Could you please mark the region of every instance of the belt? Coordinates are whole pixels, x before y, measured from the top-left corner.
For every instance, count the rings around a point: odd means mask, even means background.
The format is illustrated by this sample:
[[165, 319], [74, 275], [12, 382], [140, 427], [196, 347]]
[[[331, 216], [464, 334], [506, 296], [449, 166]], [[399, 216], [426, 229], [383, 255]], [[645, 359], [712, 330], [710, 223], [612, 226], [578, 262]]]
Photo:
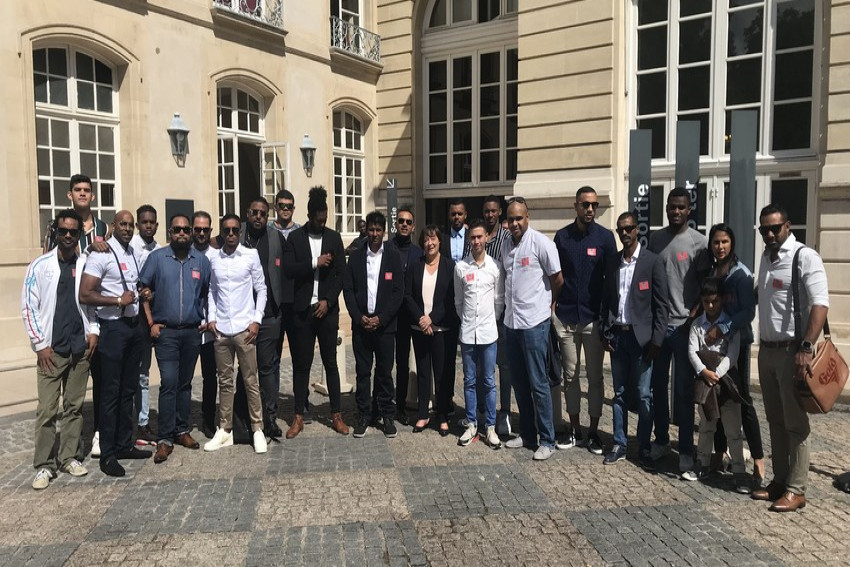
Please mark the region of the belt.
[[760, 343], [760, 348], [765, 348], [786, 349], [790, 347], [796, 347], [798, 343], [796, 340], [778, 341], [765, 341], [761, 340]]
[[98, 318], [98, 320], [102, 325], [105, 321], [106, 323], [113, 322], [122, 322], [126, 324], [134, 325], [138, 323], [139, 317], [137, 314], [137, 316], [127, 317], [120, 317], [117, 319], [108, 319]]
[[174, 325], [164, 324], [165, 328], [170, 329], [177, 330], [196, 329], [200, 326], [200, 322], [196, 324], [188, 324]]
[[633, 330], [633, 326], [629, 324], [623, 325], [616, 324], [612, 326], [612, 328], [615, 332], [629, 332]]

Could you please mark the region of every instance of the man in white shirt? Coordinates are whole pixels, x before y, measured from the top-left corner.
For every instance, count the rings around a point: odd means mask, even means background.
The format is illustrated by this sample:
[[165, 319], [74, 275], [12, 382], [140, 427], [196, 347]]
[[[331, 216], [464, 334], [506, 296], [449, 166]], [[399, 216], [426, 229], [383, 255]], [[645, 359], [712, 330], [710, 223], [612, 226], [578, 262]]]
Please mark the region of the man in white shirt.
[[454, 277], [455, 307], [461, 320], [459, 337], [464, 371], [464, 386], [467, 426], [458, 443], [462, 446], [469, 445], [478, 435], [477, 412], [478, 402], [477, 395], [479, 388], [485, 397], [485, 422], [487, 443], [496, 450], [502, 446], [496, 431], [496, 399], [495, 372], [498, 335], [497, 322], [504, 308], [504, 291], [500, 268], [494, 259], [485, 252], [486, 230], [482, 221], [475, 221], [467, 228], [470, 245], [470, 254], [456, 264]]
[[220, 426], [211, 440], [204, 445], [204, 451], [214, 451], [233, 444], [233, 404], [235, 387], [234, 356], [238, 357], [239, 366], [245, 387], [253, 437], [253, 445], [256, 453], [266, 453], [267, 444], [263, 431], [263, 417], [259, 388], [256, 343], [267, 300], [267, 292], [263, 270], [257, 251], [240, 245], [241, 220], [235, 214], [227, 214], [221, 220], [222, 248], [210, 255], [212, 273], [208, 301], [209, 330], [215, 335], [215, 352], [219, 389]]
[[[809, 449], [807, 441], [810, 430], [808, 415], [798, 403], [795, 391], [798, 382], [810, 375], [814, 346], [825, 323], [829, 306], [828, 285], [823, 262], [817, 253], [796, 240], [786, 210], [772, 203], [761, 210], [759, 231], [766, 246], [760, 264], [757, 285], [760, 333], [758, 364], [766, 416], [769, 424], [774, 478], [765, 489], [752, 491], [752, 499], [774, 501], [769, 510], [779, 512], [795, 511], [807, 505], [805, 494], [809, 465]], [[793, 313], [792, 269], [793, 259], [799, 250], [799, 329]]]
[[547, 349], [552, 308], [563, 284], [560, 261], [555, 244], [541, 233], [529, 227], [527, 203], [523, 197], [514, 197], [509, 201], [507, 215], [511, 237], [502, 244], [502, 268], [505, 280], [505, 334], [512, 383], [520, 415], [520, 436], [506, 442], [507, 448], [536, 447], [533, 460], [546, 460], [553, 454], [555, 443], [551, 391], [546, 370]]

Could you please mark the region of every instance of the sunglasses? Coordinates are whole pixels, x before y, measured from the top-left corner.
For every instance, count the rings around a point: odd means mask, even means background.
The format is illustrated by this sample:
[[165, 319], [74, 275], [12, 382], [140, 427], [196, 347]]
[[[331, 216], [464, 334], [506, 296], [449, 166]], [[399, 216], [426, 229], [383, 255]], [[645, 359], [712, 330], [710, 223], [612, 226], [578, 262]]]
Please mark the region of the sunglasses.
[[211, 232], [211, 227], [194, 227], [193, 231], [197, 234], [206, 234]]
[[296, 209], [294, 204], [286, 203], [278, 203], [276, 207], [280, 210], [292, 210]]
[[600, 206], [599, 202], [583, 202], [579, 203], [582, 208], [587, 209], [592, 208], [597, 210]]
[[57, 235], [61, 237], [68, 235], [75, 238], [79, 237], [80, 231], [79, 229], [71, 229], [62, 227], [58, 227], [56, 230]]
[[637, 225], [627, 225], [625, 226], [617, 227], [616, 230], [619, 233], [626, 233], [634, 231], [637, 227]]
[[238, 235], [241, 231], [241, 227], [225, 227], [221, 229], [222, 234], [229, 235]]
[[188, 226], [171, 226], [170, 230], [172, 234], [179, 234], [181, 233], [189, 235], [192, 231], [192, 227]]
[[268, 216], [268, 211], [260, 209], [250, 209], [248, 213], [252, 216], [260, 217], [264, 217]]
[[783, 227], [784, 227], [785, 223], [778, 223], [780, 224], [767, 225], [763, 225], [758, 227], [758, 231], [763, 237], [768, 235], [769, 232], [771, 232], [776, 236], [778, 236]]
[[397, 221], [399, 225], [413, 225], [415, 220], [411, 219], [405, 219], [399, 218]]

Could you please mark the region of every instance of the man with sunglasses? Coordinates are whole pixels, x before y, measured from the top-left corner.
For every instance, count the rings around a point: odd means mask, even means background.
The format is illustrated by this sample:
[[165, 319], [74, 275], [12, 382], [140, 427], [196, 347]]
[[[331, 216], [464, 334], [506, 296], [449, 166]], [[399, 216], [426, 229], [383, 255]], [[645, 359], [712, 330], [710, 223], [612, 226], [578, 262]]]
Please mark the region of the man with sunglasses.
[[[671, 389], [673, 393], [673, 422], [678, 426], [679, 438], [679, 469], [684, 480], [695, 480], [693, 452], [694, 419], [695, 409], [693, 399], [694, 372], [688, 358], [689, 328], [699, 304], [699, 281], [694, 258], [707, 248], [708, 241], [705, 235], [689, 226], [688, 221], [691, 209], [690, 191], [682, 187], [675, 187], [668, 195], [666, 207], [668, 226], [651, 234], [648, 244], [648, 249], [662, 258], [667, 276], [669, 314], [666, 337], [660, 351], [651, 342], [648, 353], [649, 359], [653, 359], [652, 381], [655, 440], [651, 449], [653, 459], [659, 459], [671, 452], [669, 433], [671, 415], [668, 398]], [[671, 360], [673, 368], [672, 381], [670, 372]]]
[[154, 463], [164, 462], [172, 452], [175, 443], [190, 449], [198, 449], [200, 444], [191, 437], [190, 411], [192, 380], [200, 349], [202, 324], [206, 319], [206, 306], [211, 272], [210, 263], [205, 255], [191, 248], [192, 227], [188, 216], [176, 213], [169, 221], [170, 245], [154, 251], [148, 256], [139, 278], [145, 296], [153, 296], [143, 306], [161, 377], [159, 394], [157, 450], [154, 456]]
[[[604, 354], [601, 338], [596, 323], [599, 318], [605, 272], [605, 262], [617, 252], [613, 233], [594, 221], [600, 206], [597, 194], [593, 187], [583, 186], [577, 190], [574, 208], [576, 215], [575, 221], [556, 232], [554, 239], [559, 255], [564, 285], [558, 297], [552, 323], [559, 339], [564, 378], [563, 390], [570, 422], [564, 439], [555, 445], [561, 450], [577, 446], [586, 446], [591, 453], [601, 456], [603, 449], [597, 430], [602, 411], [604, 392], [602, 367]], [[584, 351], [587, 385], [588, 412], [590, 421], [587, 438], [583, 437], [580, 424], [581, 390], [579, 375], [582, 349]], [[554, 400], [556, 416], [560, 414], [560, 392]]]
[[275, 220], [268, 220], [268, 228], [274, 228], [281, 234], [284, 239], [287, 239], [290, 233], [294, 230], [302, 226], [293, 220], [295, 205], [294, 195], [286, 189], [282, 189], [276, 195], [275, 199], [276, 215]]
[[[216, 401], [217, 391], [216, 368], [214, 346], [214, 335], [206, 329], [201, 336], [200, 356], [202, 379], [202, 398], [201, 407], [202, 421], [201, 430], [209, 440], [214, 436], [216, 428]], [[217, 250], [211, 246], [212, 217], [206, 211], [196, 211], [192, 218], [192, 249], [204, 255], [209, 259]]]
[[[37, 356], [37, 378], [38, 404], [36, 412], [34, 466], [37, 473], [32, 485], [35, 490], [45, 489], [56, 475], [57, 468], [75, 477], [84, 476], [88, 471], [79, 461], [78, 449], [83, 423], [82, 408], [85, 397], [90, 358], [97, 346], [99, 330], [95, 310], [87, 306], [81, 306], [78, 299], [78, 286], [83, 273], [84, 261], [76, 252], [83, 224], [82, 217], [71, 208], [58, 213], [53, 224], [56, 249], [41, 256], [32, 262], [27, 270], [22, 291], [21, 304], [23, 321], [33, 349]], [[54, 452], [56, 424], [61, 418], [61, 435], [58, 453]], [[60, 395], [64, 398], [61, 415], [59, 403]]]
[[[806, 247], [793, 235], [787, 213], [781, 206], [770, 204], [761, 210], [759, 231], [765, 244], [765, 250], [760, 263], [757, 284], [760, 336], [758, 364], [766, 416], [769, 424], [774, 478], [766, 488], [751, 493], [753, 499], [773, 502], [769, 510], [779, 512], [795, 511], [806, 506], [806, 488], [809, 465], [809, 447], [807, 441], [810, 431], [808, 415], [797, 402], [795, 390], [798, 383], [810, 375], [814, 347], [826, 320], [829, 307], [828, 284], [822, 258], [812, 249]], [[799, 320], [794, 316], [792, 281], [792, 267], [794, 258], [798, 251], [799, 302]]]

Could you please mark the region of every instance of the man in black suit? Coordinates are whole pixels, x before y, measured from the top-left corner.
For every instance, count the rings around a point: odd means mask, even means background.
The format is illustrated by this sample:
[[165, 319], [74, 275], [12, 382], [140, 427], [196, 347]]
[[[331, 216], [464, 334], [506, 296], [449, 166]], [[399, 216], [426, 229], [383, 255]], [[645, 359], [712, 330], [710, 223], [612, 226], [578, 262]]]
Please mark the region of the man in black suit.
[[315, 187], [310, 190], [308, 204], [308, 224], [290, 233], [284, 248], [284, 275], [293, 282], [293, 307], [292, 332], [290, 336], [293, 365], [294, 401], [294, 418], [286, 434], [287, 439], [295, 438], [303, 429], [310, 375], [316, 339], [318, 338], [321, 357], [326, 374], [332, 417], [331, 429], [345, 436], [350, 431], [340, 414], [340, 380], [336, 357], [337, 335], [339, 324], [339, 295], [341, 291], [344, 267], [344, 250], [339, 233], [326, 227], [328, 214], [327, 193], [323, 187]]
[[613, 448], [604, 458], [604, 464], [613, 464], [625, 458], [627, 438], [627, 422], [629, 406], [636, 406], [638, 414], [638, 435], [641, 465], [648, 470], [654, 470], [654, 462], [650, 456], [650, 440], [652, 425], [652, 398], [651, 387], [652, 361], [659, 352], [665, 336], [668, 315], [667, 286], [664, 265], [660, 257], [639, 244], [637, 216], [628, 211], [618, 217], [616, 231], [623, 246], [621, 253], [612, 256], [606, 264], [605, 285], [600, 313], [604, 347], [610, 354], [614, 389], [613, 412]]
[[372, 411], [370, 382], [373, 358], [375, 363], [375, 380], [378, 409], [384, 421], [384, 433], [386, 437], [396, 437], [397, 431], [394, 423], [395, 411], [394, 388], [392, 376], [394, 341], [397, 324], [397, 315], [404, 296], [404, 274], [401, 256], [393, 245], [383, 241], [386, 225], [386, 218], [382, 213], [375, 211], [366, 216], [367, 234], [367, 244], [352, 252], [347, 265], [343, 285], [344, 298], [352, 323], [352, 340], [355, 359], [356, 383], [356, 401], [359, 416], [354, 429], [354, 438], [363, 438], [372, 419], [370, 415]]

